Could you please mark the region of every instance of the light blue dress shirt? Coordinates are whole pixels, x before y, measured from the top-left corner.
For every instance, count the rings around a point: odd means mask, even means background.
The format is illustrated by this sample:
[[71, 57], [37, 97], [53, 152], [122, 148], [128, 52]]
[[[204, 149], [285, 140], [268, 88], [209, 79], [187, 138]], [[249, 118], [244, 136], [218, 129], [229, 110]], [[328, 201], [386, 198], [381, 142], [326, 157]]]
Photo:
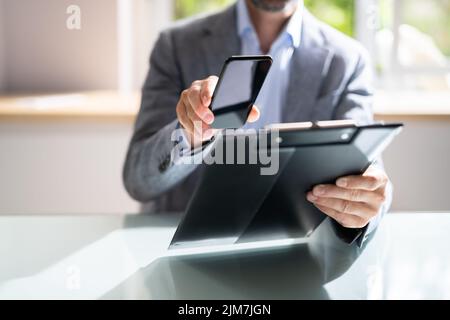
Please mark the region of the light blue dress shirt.
[[[300, 45], [301, 37], [303, 1], [300, 1], [297, 9], [272, 45], [268, 53], [273, 59], [273, 63], [268, 75], [255, 103], [259, 108], [261, 113], [260, 118], [256, 123], [250, 124], [246, 124], [243, 128], [260, 128], [268, 124], [281, 122], [281, 111], [284, 105], [289, 83], [290, 67], [291, 60], [294, 50]], [[241, 55], [257, 55], [262, 54], [258, 38], [255, 30], [250, 18], [246, 2], [245, 0], [238, 0], [237, 7], [237, 28], [241, 43]]]

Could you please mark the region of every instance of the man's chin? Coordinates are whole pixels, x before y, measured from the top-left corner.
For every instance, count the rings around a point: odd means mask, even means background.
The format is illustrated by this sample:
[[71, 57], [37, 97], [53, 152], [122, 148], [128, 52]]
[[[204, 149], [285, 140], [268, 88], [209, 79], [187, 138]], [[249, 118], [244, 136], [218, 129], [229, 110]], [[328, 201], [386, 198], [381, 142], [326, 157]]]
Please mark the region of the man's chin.
[[288, 9], [293, 5], [298, 3], [299, 0], [251, 0], [252, 4], [258, 9], [269, 12], [280, 12], [284, 11]]

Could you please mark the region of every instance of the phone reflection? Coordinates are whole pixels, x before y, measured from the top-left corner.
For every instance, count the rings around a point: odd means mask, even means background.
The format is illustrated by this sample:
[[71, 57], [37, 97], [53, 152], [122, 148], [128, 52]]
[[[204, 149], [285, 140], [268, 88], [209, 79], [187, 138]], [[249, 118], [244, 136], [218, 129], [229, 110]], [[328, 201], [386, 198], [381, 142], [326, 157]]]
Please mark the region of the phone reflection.
[[[277, 248], [269, 248], [237, 252], [200, 254], [164, 257], [157, 260], [135, 274], [102, 297], [105, 299], [244, 299], [329, 299], [330, 296], [324, 285], [345, 273], [359, 257], [363, 249], [345, 244], [335, 236], [327, 220], [317, 230], [307, 243]], [[365, 282], [360, 279], [352, 287], [344, 283], [341, 287], [361, 293], [365, 286]]]

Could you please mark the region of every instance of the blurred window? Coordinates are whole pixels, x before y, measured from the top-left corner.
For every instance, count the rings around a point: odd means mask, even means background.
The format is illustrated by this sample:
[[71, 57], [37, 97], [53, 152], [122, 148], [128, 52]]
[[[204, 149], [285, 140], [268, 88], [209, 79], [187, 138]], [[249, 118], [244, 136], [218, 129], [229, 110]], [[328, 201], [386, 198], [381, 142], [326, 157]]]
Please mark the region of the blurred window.
[[236, 0], [174, 0], [175, 3], [174, 8], [174, 19], [180, 19], [185, 18], [190, 16], [202, 13], [212, 12], [218, 10], [219, 10], [232, 3]]
[[354, 36], [355, 14], [355, 0], [304, 0], [305, 5], [311, 13], [321, 20], [327, 23], [337, 29], [347, 34], [347, 35]]
[[376, 51], [372, 52], [375, 59], [380, 76], [380, 85], [394, 89], [427, 90], [450, 90], [450, 0], [379, 0], [379, 22], [374, 31], [375, 45]]

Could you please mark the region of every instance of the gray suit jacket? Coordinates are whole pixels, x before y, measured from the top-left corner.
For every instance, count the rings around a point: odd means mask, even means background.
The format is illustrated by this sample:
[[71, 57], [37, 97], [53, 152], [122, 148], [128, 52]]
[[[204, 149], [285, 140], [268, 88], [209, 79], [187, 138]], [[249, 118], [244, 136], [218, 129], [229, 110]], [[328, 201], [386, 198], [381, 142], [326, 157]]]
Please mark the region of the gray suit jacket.
[[[183, 211], [197, 183], [199, 173], [195, 165], [175, 165], [171, 163], [170, 154], [174, 144], [171, 140], [171, 134], [177, 125], [175, 108], [181, 91], [189, 87], [194, 80], [203, 79], [210, 75], [218, 75], [225, 59], [232, 55], [240, 54], [240, 41], [236, 28], [236, 4], [220, 13], [191, 21], [182, 22], [161, 33], [150, 57], [150, 69], [142, 91], [142, 105], [136, 121], [135, 129], [129, 148], [123, 174], [125, 188], [133, 198], [147, 204], [147, 211]], [[289, 89], [287, 95], [287, 101], [282, 111], [282, 122], [341, 119], [354, 119], [361, 123], [368, 123], [372, 121], [372, 101], [371, 72], [366, 51], [357, 42], [320, 22], [305, 10], [304, 14], [301, 45], [294, 53], [292, 58]]]

